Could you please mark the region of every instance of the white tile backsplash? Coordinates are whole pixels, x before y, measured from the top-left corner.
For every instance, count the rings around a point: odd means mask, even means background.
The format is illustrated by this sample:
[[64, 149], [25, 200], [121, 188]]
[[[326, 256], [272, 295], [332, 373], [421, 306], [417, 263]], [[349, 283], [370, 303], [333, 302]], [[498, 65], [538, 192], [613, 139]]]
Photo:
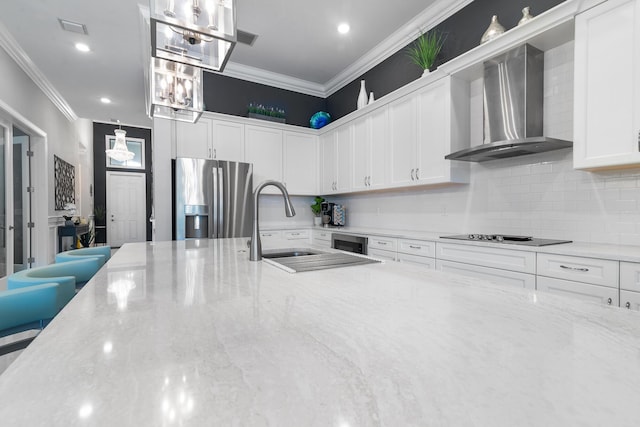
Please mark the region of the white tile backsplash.
[[[473, 232], [484, 233], [527, 234], [545, 238], [561, 238], [597, 243], [640, 244], [640, 169], [599, 172], [578, 171], [573, 169], [571, 148], [547, 153], [475, 164], [471, 165], [470, 184], [433, 189], [422, 189], [335, 197], [329, 198], [347, 206], [347, 225], [387, 229], [427, 231], [453, 234]], [[545, 135], [557, 138], [573, 140], [573, 41], [545, 53], [544, 121]], [[482, 141], [482, 84], [474, 80], [471, 84], [471, 141], [474, 146]]]

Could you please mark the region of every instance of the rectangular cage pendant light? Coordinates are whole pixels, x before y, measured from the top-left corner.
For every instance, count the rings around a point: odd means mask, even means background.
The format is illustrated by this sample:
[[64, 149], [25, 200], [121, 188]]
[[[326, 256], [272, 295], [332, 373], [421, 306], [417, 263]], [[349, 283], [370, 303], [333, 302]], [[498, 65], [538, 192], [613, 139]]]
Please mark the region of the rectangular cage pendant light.
[[236, 25], [235, 0], [150, 0], [150, 11], [152, 56], [202, 68], [213, 71], [222, 72], [237, 40]]
[[197, 122], [203, 111], [203, 72], [200, 68], [152, 57], [151, 61], [150, 84], [150, 108], [149, 115], [153, 118], [163, 118], [193, 123]]

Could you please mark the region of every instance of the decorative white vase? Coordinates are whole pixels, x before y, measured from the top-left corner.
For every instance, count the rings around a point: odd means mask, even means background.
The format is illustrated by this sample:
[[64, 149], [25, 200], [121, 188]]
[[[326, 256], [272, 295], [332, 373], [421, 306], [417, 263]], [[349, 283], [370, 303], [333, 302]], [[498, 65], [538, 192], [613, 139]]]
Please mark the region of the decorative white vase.
[[430, 74], [430, 70], [428, 69], [424, 69], [423, 73], [421, 77], [424, 77]]
[[322, 227], [322, 216], [314, 216], [313, 223], [314, 221], [314, 226], [320, 227], [321, 225]]
[[499, 23], [497, 15], [493, 15], [490, 24], [487, 29], [483, 35], [481, 39], [481, 44], [489, 41], [501, 35], [505, 32], [505, 28]]
[[368, 102], [368, 104], [372, 104], [375, 101], [374, 94], [373, 92], [370, 92]]
[[518, 26], [522, 25], [534, 18], [530, 13], [530, 7], [528, 6], [522, 9], [522, 17], [518, 23]]
[[360, 91], [357, 100], [357, 109], [360, 109], [366, 106], [368, 101], [366, 88], [365, 85], [365, 80], [361, 80], [360, 85]]

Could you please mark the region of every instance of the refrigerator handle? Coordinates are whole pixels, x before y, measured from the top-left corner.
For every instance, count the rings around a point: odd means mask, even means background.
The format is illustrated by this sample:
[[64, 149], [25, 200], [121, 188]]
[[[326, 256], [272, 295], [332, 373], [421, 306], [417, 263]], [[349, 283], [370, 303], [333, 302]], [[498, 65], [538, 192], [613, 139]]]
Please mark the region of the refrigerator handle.
[[219, 167], [217, 170], [218, 175], [219, 195], [218, 225], [219, 228], [217, 237], [225, 237], [225, 231], [224, 233], [225, 223], [225, 215], [224, 204], [225, 196], [224, 192], [225, 190], [224, 179], [223, 168]]
[[212, 172], [213, 186], [213, 208], [212, 217], [210, 221], [212, 224], [212, 231], [211, 238], [218, 238], [218, 209], [219, 201], [218, 178], [218, 168], [213, 168]]

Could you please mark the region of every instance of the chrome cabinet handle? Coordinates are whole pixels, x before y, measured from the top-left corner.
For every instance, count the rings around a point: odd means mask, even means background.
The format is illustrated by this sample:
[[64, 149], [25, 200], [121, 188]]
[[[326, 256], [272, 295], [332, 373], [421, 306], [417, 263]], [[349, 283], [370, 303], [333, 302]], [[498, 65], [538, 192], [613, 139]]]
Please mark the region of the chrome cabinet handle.
[[419, 177], [419, 168], [416, 168], [415, 177], [416, 175], [416, 180], [417, 180], [421, 179]]
[[421, 246], [416, 246], [410, 245], [408, 246], [412, 249], [417, 249], [417, 250], [421, 249]]
[[383, 242], [379, 241], [377, 243], [381, 245], [387, 245], [387, 242]]
[[213, 152], [213, 158], [216, 159], [217, 157], [217, 151], [214, 147]]
[[371, 178], [369, 175], [368, 180], [368, 185], [371, 186]]
[[270, 237], [273, 235], [269, 233], [262, 233], [261, 236], [264, 237]]
[[630, 302], [626, 302], [625, 307], [628, 309], [630, 309], [631, 305]]
[[560, 265], [560, 268], [575, 271], [584, 272], [588, 272], [589, 270], [588, 268], [572, 267], [570, 266]]
[[638, 149], [640, 152], [640, 129], [638, 132]]
[[363, 179], [365, 187], [366, 185], [367, 187], [367, 179], [366, 175]]
[[415, 176], [414, 175], [415, 169], [411, 169], [411, 180], [413, 181], [415, 180]]
[[608, 298], [607, 303], [609, 305], [613, 304], [612, 303], [612, 299], [610, 298]]
[[292, 232], [291, 235], [293, 236], [297, 236], [301, 234], [298, 232]]

